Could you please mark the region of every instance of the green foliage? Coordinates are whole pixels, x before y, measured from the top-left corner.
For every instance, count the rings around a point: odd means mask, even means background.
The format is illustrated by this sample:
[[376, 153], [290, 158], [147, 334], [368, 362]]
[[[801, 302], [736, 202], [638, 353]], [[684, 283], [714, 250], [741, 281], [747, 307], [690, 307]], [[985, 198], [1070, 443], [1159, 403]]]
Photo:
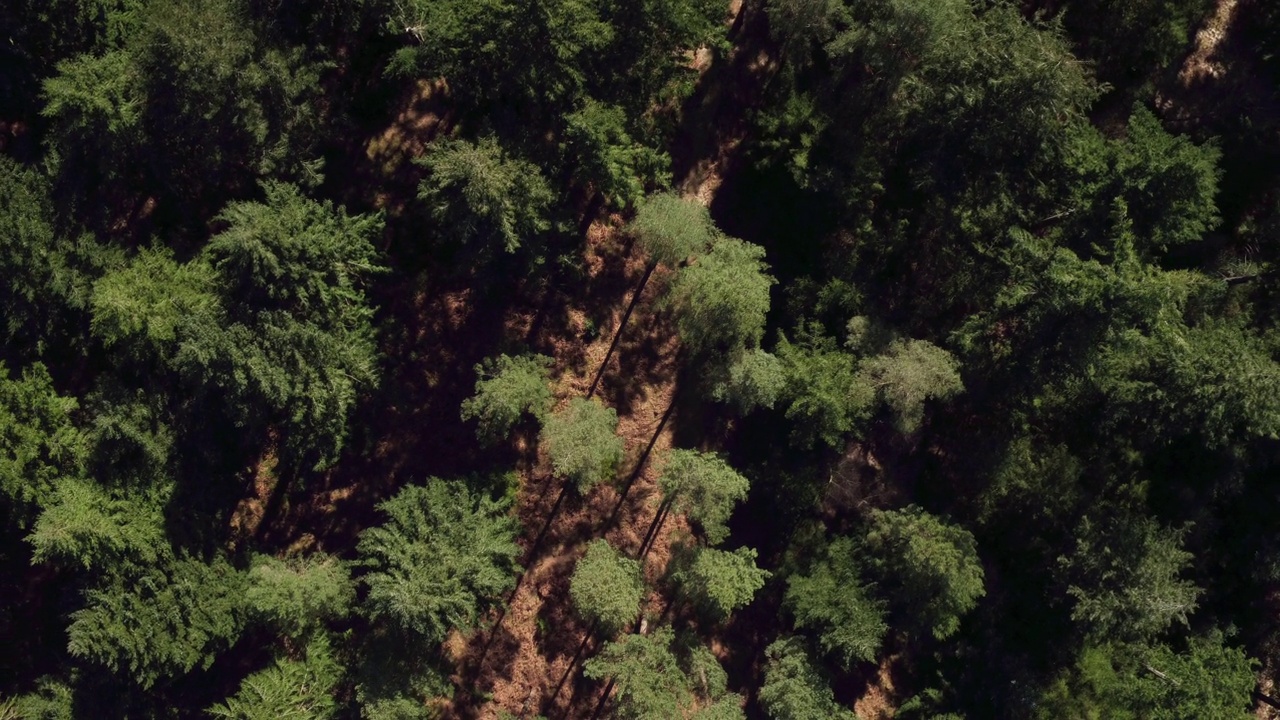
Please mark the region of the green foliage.
[[947, 523], [915, 506], [895, 511], [872, 511], [870, 527], [864, 541], [867, 555], [868, 571], [894, 605], [904, 613], [910, 628], [929, 632], [938, 639], [944, 639], [957, 632], [962, 617], [974, 608], [985, 592], [983, 567], [978, 557], [975, 539], [969, 531], [959, 526]]
[[714, 400], [731, 404], [740, 414], [746, 414], [758, 407], [771, 409], [785, 393], [787, 382], [786, 368], [777, 356], [757, 348], [741, 354], [728, 368], [723, 379], [712, 385], [710, 395]]
[[482, 610], [514, 584], [515, 559], [520, 551], [514, 542], [514, 523], [496, 501], [473, 495], [462, 484], [433, 479], [423, 486], [408, 486], [378, 507], [389, 517], [385, 524], [362, 532], [358, 545], [360, 561], [370, 571], [360, 579], [369, 589], [363, 608], [371, 619], [388, 622], [399, 631], [413, 635], [430, 644], [440, 643], [450, 630], [473, 628]]
[[64, 682], [47, 676], [39, 679], [36, 690], [5, 702], [0, 702], [0, 718], [7, 720], [75, 720], [77, 716], [72, 687]]
[[429, 170], [429, 174], [419, 185], [418, 196], [441, 231], [461, 242], [476, 244], [484, 250], [501, 249], [510, 254], [549, 229], [548, 209], [555, 196], [536, 165], [507, 153], [494, 137], [486, 137], [475, 143], [463, 140], [449, 139], [430, 143], [425, 154], [413, 162]]
[[612, 205], [624, 208], [633, 206], [643, 197], [644, 187], [665, 177], [669, 159], [666, 154], [633, 140], [627, 129], [625, 109], [586, 98], [581, 108], [565, 116], [567, 149], [576, 160], [581, 178], [605, 196]]
[[466, 421], [476, 421], [477, 435], [483, 443], [492, 444], [506, 437], [523, 417], [531, 416], [541, 423], [545, 422], [554, 400], [549, 384], [548, 372], [553, 360], [543, 355], [525, 355], [513, 357], [501, 355], [490, 358], [475, 367], [477, 378], [474, 395], [461, 404], [461, 418]]
[[71, 614], [68, 649], [73, 656], [92, 662], [129, 677], [146, 690], [159, 680], [178, 677], [197, 667], [209, 668], [218, 653], [228, 647], [238, 638], [244, 625], [246, 577], [220, 558], [208, 563], [195, 558], [181, 557], [157, 564], [136, 574], [107, 576], [103, 585], [85, 592], [86, 607]]
[[57, 395], [45, 366], [36, 363], [25, 370], [19, 380], [10, 378], [6, 369], [0, 364], [0, 492], [9, 508], [7, 522], [22, 528], [28, 528], [37, 508], [47, 502], [56, 488], [67, 479], [78, 477], [83, 470], [87, 448], [83, 434], [72, 422], [72, 414], [78, 407], [76, 400]]
[[683, 514], [700, 526], [709, 543], [718, 544], [728, 537], [728, 521], [735, 505], [745, 499], [749, 490], [749, 481], [715, 454], [685, 449], [676, 449], [671, 451], [659, 481], [664, 497], [675, 511]]
[[200, 255], [214, 270], [221, 296], [222, 318], [192, 317], [185, 327], [174, 364], [189, 382], [205, 391], [217, 387], [217, 397], [206, 398], [216, 407], [221, 406], [238, 426], [262, 430], [264, 422], [283, 429], [285, 455], [293, 460], [321, 466], [335, 460], [345, 441], [348, 417], [360, 391], [376, 382], [377, 371], [371, 324], [372, 310], [365, 298], [361, 282], [379, 270], [371, 240], [383, 228], [381, 216], [350, 216], [330, 204], [308, 200], [293, 185], [265, 184], [266, 202], [232, 203], [218, 218], [228, 226], [211, 240]]
[[713, 704], [702, 707], [692, 716], [694, 720], [745, 720], [746, 715], [743, 709], [744, 697], [734, 694], [727, 694]]
[[714, 243], [710, 251], [676, 274], [664, 299], [664, 305], [674, 310], [681, 339], [695, 355], [712, 356], [757, 346], [762, 338], [769, 305], [769, 291], [774, 282], [763, 259], [765, 254], [762, 247], [734, 238], [720, 237]]
[[842, 447], [850, 433], [860, 430], [871, 417], [876, 399], [876, 389], [867, 382], [868, 378], [858, 373], [855, 357], [837, 349], [829, 342], [811, 342], [795, 346], [782, 337], [777, 348], [777, 354], [783, 365], [786, 381], [784, 396], [787, 402], [786, 417], [793, 422], [792, 442], [802, 447], [809, 447], [820, 441], [831, 447]]
[[764, 681], [758, 692], [759, 702], [771, 720], [855, 720], [854, 714], [836, 703], [827, 678], [809, 656], [803, 644], [795, 638], [784, 638], [774, 642], [766, 650], [767, 662]]
[[1205, 636], [1191, 637], [1185, 652], [1176, 652], [1166, 645], [1130, 646], [1110, 644], [1090, 645], [1084, 648], [1074, 668], [1048, 688], [1038, 705], [1037, 718], [1083, 717], [1122, 720], [1189, 720], [1194, 717], [1215, 720], [1242, 720], [1252, 717], [1255, 661], [1250, 659], [1239, 649], [1225, 644], [1222, 634], [1216, 632]]
[[673, 574], [673, 579], [685, 595], [693, 599], [699, 606], [707, 608], [715, 618], [727, 618], [733, 611], [750, 603], [755, 594], [764, 584], [771, 573], [756, 567], [756, 550], [749, 548], [740, 548], [734, 551], [726, 551], [708, 548], [698, 548], [687, 567], [678, 568]]
[[355, 596], [349, 573], [340, 560], [318, 552], [303, 558], [282, 559], [259, 555], [254, 558], [249, 573], [249, 585], [245, 598], [252, 615], [290, 638], [306, 638], [329, 621], [343, 618], [350, 612]]
[[597, 656], [584, 663], [584, 675], [593, 679], [611, 678], [616, 682], [615, 711], [614, 716], [622, 720], [658, 720], [678, 717], [694, 702], [689, 680], [671, 649], [674, 636], [670, 628], [661, 628], [647, 635], [631, 634], [605, 644]]
[[956, 360], [946, 351], [922, 340], [899, 340], [891, 343], [884, 353], [864, 359], [859, 370], [867, 376], [866, 384], [873, 386], [893, 412], [898, 429], [904, 433], [914, 432], [923, 420], [925, 402], [932, 400], [942, 400], [952, 397], [963, 390]]
[[148, 4], [146, 28], [134, 51], [146, 82], [145, 125], [149, 147], [154, 151], [149, 164], [172, 195], [184, 203], [201, 200], [214, 208], [235, 189], [246, 190], [257, 180], [267, 176], [314, 186], [320, 178], [316, 145], [324, 117], [317, 93], [325, 65], [310, 60], [303, 48], [279, 48], [267, 43], [253, 31], [236, 0], [164, 0]]
[[1180, 547], [1188, 528], [1166, 529], [1149, 517], [1120, 517], [1097, 523], [1086, 517], [1076, 534], [1078, 544], [1072, 553], [1059, 559], [1069, 584], [1068, 592], [1075, 600], [1071, 617], [1097, 638], [1154, 638], [1175, 622], [1186, 624], [1201, 592], [1192, 582], [1179, 578], [1189, 567], [1194, 556]]
[[616, 435], [617, 413], [598, 401], [574, 397], [565, 408], [550, 415], [544, 424], [541, 436], [541, 442], [551, 460], [555, 472], [575, 483], [579, 491], [584, 493], [600, 482], [611, 479], [623, 457], [624, 447], [622, 439]]
[[338, 707], [333, 692], [342, 674], [342, 668], [332, 655], [328, 641], [320, 637], [308, 643], [303, 660], [279, 658], [271, 667], [253, 674], [243, 680], [237, 694], [207, 711], [211, 716], [231, 720], [276, 720], [280, 718], [299, 718], [307, 720], [322, 720], [333, 717]]
[[77, 566], [96, 575], [109, 574], [131, 564], [142, 567], [153, 565], [161, 559], [167, 542], [161, 512], [137, 498], [118, 498], [95, 482], [78, 479], [64, 479], [58, 483], [51, 499], [45, 501], [45, 509], [39, 516], [27, 540], [33, 547], [33, 561], [54, 563], [68, 568]]
[[696, 201], [683, 198], [673, 193], [665, 192], [648, 196], [639, 206], [635, 216], [628, 227], [642, 250], [649, 256], [650, 261], [675, 268], [695, 256], [700, 256], [713, 246], [717, 233], [707, 209]]
[[602, 538], [588, 544], [586, 552], [576, 563], [570, 585], [570, 595], [577, 610], [588, 622], [597, 623], [605, 636], [613, 636], [636, 620], [645, 591], [640, 563], [625, 556]]
[[108, 347], [123, 345], [128, 353], [140, 359], [156, 358], [168, 361], [176, 351], [179, 333], [185, 323], [194, 320], [208, 322], [216, 311], [218, 299], [215, 294], [216, 276], [208, 264], [200, 261], [178, 264], [166, 248], [141, 249], [127, 266], [109, 272], [95, 283], [90, 301], [92, 334]]
[[55, 230], [55, 221], [48, 180], [38, 173], [0, 154], [0, 272], [6, 280], [0, 284], [0, 304], [5, 308], [0, 326], [7, 358], [36, 357], [82, 339], [79, 327], [88, 298], [91, 276], [105, 259], [104, 254], [88, 236], [69, 241]]
[[1118, 83], [1140, 81], [1155, 70], [1167, 67], [1182, 56], [1190, 42], [1193, 30], [1214, 5], [1206, 0], [1074, 0], [1066, 5], [1064, 22], [1082, 49], [1084, 57], [1098, 61], [1100, 74], [1105, 81]]
[[785, 602], [795, 616], [795, 627], [816, 631], [822, 650], [836, 655], [843, 667], [850, 668], [855, 661], [873, 662], [888, 628], [884, 603], [874, 597], [860, 570], [853, 541], [848, 538], [837, 538], [828, 545], [825, 558], [814, 565], [808, 573], [789, 576]]

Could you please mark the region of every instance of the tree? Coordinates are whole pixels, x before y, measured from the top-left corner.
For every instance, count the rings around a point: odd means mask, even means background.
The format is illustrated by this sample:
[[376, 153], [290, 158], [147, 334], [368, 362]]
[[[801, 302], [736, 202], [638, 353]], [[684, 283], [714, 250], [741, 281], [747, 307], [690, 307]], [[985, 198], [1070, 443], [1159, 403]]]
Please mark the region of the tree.
[[385, 524], [363, 531], [357, 546], [361, 564], [369, 571], [360, 580], [369, 588], [364, 610], [372, 620], [389, 622], [396, 629], [432, 644], [441, 642], [450, 630], [473, 628], [481, 611], [514, 584], [515, 557], [520, 553], [514, 541], [514, 524], [499, 502], [472, 494], [463, 485], [431, 478], [425, 486], [409, 485], [378, 507], [389, 518]]
[[1175, 622], [1186, 624], [1201, 592], [1193, 583], [1180, 577], [1189, 567], [1193, 556], [1180, 547], [1188, 528], [1167, 529], [1149, 517], [1120, 516], [1099, 521], [1084, 518], [1076, 535], [1076, 547], [1070, 555], [1058, 559], [1069, 585], [1068, 592], [1075, 600], [1071, 616], [1096, 638], [1143, 639], [1157, 636]]
[[756, 550], [749, 548], [740, 548], [734, 551], [726, 551], [709, 548], [698, 548], [692, 554], [692, 558], [686, 567], [677, 568], [673, 574], [673, 579], [682, 592], [700, 606], [707, 609], [714, 618], [726, 618], [735, 610], [750, 603], [756, 593], [764, 584], [771, 573], [756, 567]]
[[163, 247], [151, 249], [144, 248], [126, 265], [108, 272], [94, 283], [90, 300], [92, 333], [108, 348], [116, 348], [137, 362], [157, 361], [168, 364], [176, 353], [181, 331], [187, 322], [212, 322], [218, 308], [216, 289], [218, 278], [210, 264], [198, 260], [182, 264], [176, 262], [171, 251]]
[[576, 563], [570, 584], [570, 595], [577, 610], [587, 621], [598, 625], [604, 636], [611, 637], [636, 620], [645, 591], [640, 562], [626, 557], [601, 538], [588, 544], [586, 552]]
[[591, 679], [612, 678], [617, 688], [615, 717], [625, 720], [657, 720], [679, 717], [694, 701], [688, 677], [680, 667], [677, 658], [670, 648], [675, 636], [669, 628], [661, 628], [647, 635], [632, 634], [605, 644], [597, 656], [584, 663], [584, 674]]
[[37, 172], [24, 167], [5, 156], [0, 156], [0, 271], [6, 279], [0, 286], [0, 303], [5, 308], [0, 330], [5, 341], [4, 357], [12, 361], [34, 359], [45, 355], [52, 362], [82, 342], [81, 327], [93, 276], [109, 259], [109, 253], [103, 250], [88, 236], [66, 236], [57, 228], [48, 179]]
[[552, 359], [541, 355], [525, 355], [513, 357], [500, 355], [475, 366], [477, 377], [474, 395], [463, 402], [461, 409], [462, 420], [477, 422], [477, 435], [483, 443], [492, 443], [507, 436], [515, 425], [524, 417], [531, 416], [541, 423], [545, 422], [554, 400], [547, 378]]
[[428, 170], [429, 174], [419, 185], [418, 196], [441, 231], [461, 242], [476, 244], [484, 253], [499, 248], [510, 254], [551, 227], [546, 215], [555, 196], [538, 167], [532, 163], [509, 155], [493, 137], [486, 137], [475, 143], [464, 140], [446, 139], [429, 144], [426, 153], [413, 161]]
[[362, 289], [363, 280], [382, 269], [375, 264], [371, 240], [383, 228], [381, 215], [351, 216], [329, 204], [311, 201], [290, 185], [270, 183], [263, 186], [267, 202], [231, 203], [218, 218], [228, 227], [209, 241], [199, 257], [213, 267], [220, 292], [220, 314], [212, 318], [193, 316], [184, 326], [174, 364], [205, 407], [224, 411], [237, 426], [262, 432], [268, 424], [283, 430], [282, 452], [293, 462], [322, 466], [335, 460], [345, 441], [348, 417], [360, 391], [373, 385], [377, 378], [376, 353], [372, 337], [372, 311]]
[[1249, 658], [1239, 649], [1226, 644], [1220, 631], [1189, 638], [1185, 652], [1178, 652], [1166, 645], [1145, 646], [1108, 643], [1085, 646], [1075, 666], [1049, 687], [1038, 703], [1037, 718], [1084, 717], [1105, 717], [1120, 720], [1181, 720], [1195, 718], [1214, 720], [1243, 720], [1252, 716], [1256, 661]]
[[666, 153], [633, 140], [628, 130], [627, 115], [622, 108], [604, 103], [589, 97], [584, 100], [581, 108], [565, 117], [566, 126], [567, 150], [576, 162], [580, 179], [602, 194], [610, 204], [623, 208], [634, 206], [643, 196], [644, 187], [665, 181], [669, 159]]
[[676, 274], [663, 300], [664, 305], [674, 310], [681, 339], [694, 355], [732, 354], [758, 345], [762, 337], [770, 301], [769, 292], [774, 282], [763, 259], [765, 254], [763, 248], [735, 238], [721, 237], [716, 239], [710, 251]]
[[929, 632], [938, 639], [944, 639], [957, 632], [962, 617], [973, 608], [985, 593], [984, 574], [973, 535], [962, 527], [947, 523], [915, 506], [894, 511], [873, 511], [870, 526], [864, 540], [869, 574], [875, 579], [895, 608], [904, 614], [910, 628]]
[[208, 563], [194, 557], [177, 556], [138, 572], [104, 577], [104, 583], [85, 592], [86, 606], [71, 615], [68, 649], [72, 655], [126, 675], [146, 690], [159, 680], [178, 677], [197, 667], [208, 668], [218, 654], [237, 640], [244, 626], [246, 577], [219, 557]]
[[25, 370], [20, 379], [11, 379], [6, 369], [0, 364], [0, 490], [9, 508], [6, 521], [22, 529], [29, 527], [39, 506], [45, 504], [59, 485], [69, 478], [76, 478], [83, 472], [87, 449], [83, 433], [72, 423], [72, 414], [78, 407], [77, 400], [57, 395], [45, 366], [36, 363]]
[[715, 381], [710, 390], [710, 395], [714, 400], [731, 404], [740, 414], [746, 414], [757, 408], [773, 408], [786, 391], [787, 382], [786, 369], [780, 358], [761, 349], [757, 348], [743, 353], [729, 366], [722, 379]]
[[764, 682], [758, 693], [759, 702], [771, 720], [855, 720], [854, 714], [837, 704], [827, 679], [810, 658], [802, 643], [797, 638], [784, 638], [774, 642], [766, 650], [767, 663]]
[[859, 569], [854, 542], [849, 538], [837, 538], [828, 545], [825, 557], [806, 573], [789, 576], [785, 602], [795, 616], [795, 627], [816, 631], [821, 649], [837, 657], [841, 665], [847, 669], [856, 661], [873, 662], [888, 629], [885, 604], [875, 597]]
[[777, 353], [785, 371], [786, 385], [783, 394], [787, 406], [786, 417], [794, 423], [791, 435], [793, 443], [805, 449], [820, 441], [833, 448], [842, 447], [851, 432], [859, 430], [870, 420], [876, 402], [876, 389], [869, 382], [869, 376], [858, 374], [856, 361], [853, 356], [836, 348], [829, 338], [806, 338], [803, 344], [793, 345], [784, 338], [779, 341]]
[[164, 530], [164, 519], [159, 509], [141, 498], [122, 499], [93, 481], [67, 477], [58, 482], [27, 539], [33, 547], [32, 561], [53, 563], [68, 568], [78, 567], [95, 575], [108, 575], [127, 567], [145, 567], [153, 565], [163, 558], [167, 540]]
[[571, 398], [566, 408], [550, 415], [543, 427], [541, 442], [551, 460], [555, 472], [575, 483], [579, 491], [584, 493], [597, 484], [612, 477], [623, 457], [623, 440], [616, 435], [617, 413], [595, 399]]
[[311, 636], [328, 621], [345, 618], [350, 612], [356, 595], [348, 571], [341, 561], [321, 552], [301, 558], [282, 559], [260, 555], [254, 557], [249, 573], [249, 585], [245, 598], [252, 616], [292, 639], [304, 639]]
[[278, 658], [271, 666], [244, 679], [235, 695], [208, 709], [210, 716], [232, 720], [274, 720], [287, 717], [308, 720], [324, 720], [335, 716], [338, 708], [333, 692], [342, 676], [342, 668], [333, 656], [327, 640], [321, 635], [307, 644], [303, 659]]
[[683, 198], [673, 193], [664, 192], [648, 196], [639, 206], [635, 216], [628, 227], [629, 232], [634, 236], [641, 249], [648, 255], [650, 262], [676, 268], [691, 258], [706, 253], [716, 239], [717, 232], [707, 209], [695, 201]]
[[908, 434], [917, 430], [924, 416], [924, 406], [927, 401], [947, 399], [964, 390], [957, 362], [950, 353], [923, 340], [895, 340], [883, 353], [864, 359], [860, 364], [860, 371], [868, 376], [866, 383], [874, 387], [892, 411], [899, 431]]
[[665, 501], [674, 509], [700, 525], [709, 543], [715, 545], [726, 539], [729, 533], [727, 523], [735, 505], [747, 497], [750, 482], [715, 454], [677, 448], [671, 451], [659, 481]]

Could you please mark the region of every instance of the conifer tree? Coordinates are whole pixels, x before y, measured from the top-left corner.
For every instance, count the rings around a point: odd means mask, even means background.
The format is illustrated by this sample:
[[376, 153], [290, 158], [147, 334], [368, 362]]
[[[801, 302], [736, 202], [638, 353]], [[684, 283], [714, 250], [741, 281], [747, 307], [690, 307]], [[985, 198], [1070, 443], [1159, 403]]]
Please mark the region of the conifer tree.
[[348, 571], [339, 559], [320, 553], [284, 560], [268, 556], [255, 556], [249, 572], [249, 586], [246, 592], [246, 600], [252, 616], [267, 623], [282, 634], [295, 639], [308, 637], [329, 621], [343, 618], [350, 612], [355, 594]]
[[459, 483], [432, 479], [425, 485], [409, 485], [378, 507], [389, 517], [385, 524], [363, 531], [357, 546], [361, 564], [369, 570], [361, 579], [369, 590], [363, 609], [372, 620], [385, 622], [398, 631], [432, 644], [442, 641], [450, 630], [473, 628], [482, 611], [514, 584], [515, 559], [520, 551], [514, 542], [514, 525], [501, 503], [472, 493]]
[[546, 421], [554, 400], [547, 375], [552, 359], [541, 355], [525, 355], [513, 357], [500, 355], [475, 366], [477, 377], [474, 395], [463, 402], [461, 409], [462, 420], [476, 421], [477, 435], [482, 442], [493, 443], [505, 437], [523, 417], [529, 416], [541, 423]]
[[623, 457], [623, 440], [616, 435], [617, 419], [616, 412], [594, 399], [576, 397], [571, 399], [566, 407], [551, 414], [544, 425], [541, 437], [541, 443], [550, 457], [555, 472], [573, 482], [581, 493], [585, 493], [598, 483], [611, 479]]
[[587, 621], [597, 624], [605, 637], [612, 637], [636, 620], [645, 591], [640, 562], [626, 557], [601, 538], [588, 544], [586, 552], [576, 563], [570, 584], [570, 595], [577, 610]]
[[843, 667], [851, 668], [855, 661], [873, 662], [888, 628], [885, 603], [874, 596], [860, 569], [854, 542], [848, 538], [837, 538], [828, 545], [825, 557], [806, 573], [789, 577], [785, 602], [795, 616], [795, 627], [817, 632], [819, 645], [823, 650], [836, 656]]
[[750, 482], [715, 454], [677, 448], [670, 453], [659, 482], [665, 499], [675, 511], [685, 515], [699, 525], [710, 544], [720, 544], [728, 535], [727, 523], [735, 505], [746, 498]]
[[770, 302], [769, 291], [775, 281], [768, 273], [768, 267], [764, 262], [764, 248], [735, 238], [721, 237], [714, 241], [711, 250], [677, 273], [663, 301], [676, 314], [676, 324], [683, 342], [696, 355], [734, 354], [757, 346], [762, 338]]
[[854, 720], [854, 714], [836, 703], [828, 681], [818, 666], [813, 663], [802, 643], [795, 638], [784, 638], [774, 642], [766, 650], [767, 662], [764, 681], [758, 693], [760, 703], [771, 720]]

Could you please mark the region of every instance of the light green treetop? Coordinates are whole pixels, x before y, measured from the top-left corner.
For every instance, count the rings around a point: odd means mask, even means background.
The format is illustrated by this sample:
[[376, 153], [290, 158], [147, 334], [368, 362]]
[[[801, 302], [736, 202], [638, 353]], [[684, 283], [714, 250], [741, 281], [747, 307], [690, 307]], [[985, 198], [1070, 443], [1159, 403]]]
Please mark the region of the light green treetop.
[[606, 637], [614, 635], [636, 620], [645, 589], [639, 562], [626, 557], [602, 538], [588, 544], [586, 552], [576, 563], [570, 584], [570, 595], [577, 610], [588, 621], [598, 623], [602, 632]]
[[673, 508], [699, 524], [711, 545], [718, 544], [728, 536], [728, 520], [736, 504], [746, 498], [750, 482], [715, 454], [685, 449], [671, 450], [659, 482], [665, 498], [669, 500]]
[[500, 355], [495, 358], [490, 358], [475, 367], [477, 378], [474, 395], [464, 401], [461, 407], [462, 420], [476, 421], [478, 437], [485, 443], [492, 443], [504, 438], [526, 414], [544, 423], [549, 413], [554, 399], [548, 381], [547, 373], [552, 361], [549, 357], [538, 355], [523, 355], [514, 357]]
[[597, 400], [575, 397], [561, 410], [552, 413], [542, 427], [541, 442], [549, 456], [556, 473], [574, 482], [580, 492], [585, 492], [600, 482], [611, 479], [623, 457], [624, 447], [622, 439], [616, 435], [617, 421], [616, 411], [607, 407]]

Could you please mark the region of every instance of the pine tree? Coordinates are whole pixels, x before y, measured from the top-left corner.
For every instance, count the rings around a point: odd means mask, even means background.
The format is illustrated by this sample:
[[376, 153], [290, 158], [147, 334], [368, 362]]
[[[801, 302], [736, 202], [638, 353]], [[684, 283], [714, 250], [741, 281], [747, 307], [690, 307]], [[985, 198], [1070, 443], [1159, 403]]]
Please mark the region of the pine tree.
[[612, 679], [617, 687], [615, 716], [621, 720], [657, 720], [679, 717], [694, 701], [689, 681], [671, 648], [675, 636], [669, 628], [661, 628], [647, 635], [631, 634], [605, 644], [597, 656], [584, 663], [584, 674], [591, 679]]
[[245, 598], [252, 615], [288, 637], [296, 639], [310, 636], [327, 622], [343, 618], [350, 613], [355, 597], [354, 589], [347, 569], [339, 559], [320, 553], [301, 558], [280, 559], [268, 556], [255, 556], [249, 574], [249, 585]]
[[785, 602], [795, 616], [795, 627], [817, 632], [819, 645], [823, 650], [836, 656], [843, 667], [851, 668], [855, 661], [873, 662], [888, 629], [885, 604], [874, 596], [860, 569], [854, 542], [848, 538], [837, 538], [828, 545], [825, 557], [806, 573], [789, 577]]
[[766, 650], [767, 661], [764, 682], [758, 693], [759, 702], [771, 720], [855, 720], [854, 715], [836, 703], [827, 678], [809, 657], [802, 643], [795, 638], [783, 638], [770, 645]]
[[541, 442], [551, 460], [555, 472], [573, 482], [580, 492], [585, 493], [600, 482], [611, 479], [623, 457], [623, 440], [616, 435], [617, 413], [596, 400], [574, 397], [565, 408], [550, 415], [543, 427]]
[[727, 523], [735, 505], [746, 498], [749, 488], [749, 481], [716, 455], [693, 450], [677, 449], [670, 453], [659, 482], [665, 499], [675, 511], [683, 514], [700, 525], [709, 544], [720, 544], [728, 535]]
[[768, 273], [768, 267], [764, 262], [764, 248], [735, 238], [719, 237], [712, 246], [711, 250], [677, 273], [664, 297], [664, 305], [674, 311], [680, 336], [685, 345], [696, 355], [733, 354], [757, 346], [762, 338], [770, 300], [770, 287], [776, 282]]
[[208, 668], [218, 654], [237, 640], [244, 626], [246, 577], [220, 558], [208, 563], [196, 558], [177, 556], [139, 572], [105, 577], [105, 583], [85, 592], [86, 607], [71, 614], [68, 649], [73, 656], [95, 663], [128, 677], [146, 690], [158, 681], [178, 677], [197, 667]]
[[277, 720], [281, 718], [298, 718], [302, 720], [323, 720], [334, 717], [339, 707], [333, 693], [342, 676], [342, 668], [333, 656], [327, 639], [320, 635], [307, 644], [303, 659], [278, 658], [269, 668], [253, 674], [243, 680], [237, 693], [206, 711], [213, 717], [231, 720]]
[[378, 507], [389, 517], [385, 524], [363, 531], [357, 547], [361, 564], [369, 570], [360, 580], [369, 588], [363, 611], [373, 620], [386, 622], [398, 630], [432, 644], [441, 642], [450, 630], [473, 628], [483, 610], [514, 584], [515, 557], [520, 553], [514, 542], [514, 524], [499, 502], [473, 494], [458, 483], [432, 479], [424, 486], [408, 486]]
[[546, 422], [554, 399], [547, 376], [552, 359], [541, 355], [525, 355], [513, 357], [500, 355], [475, 366], [477, 377], [474, 395], [463, 402], [461, 409], [462, 420], [477, 422], [477, 437], [488, 445], [505, 438], [523, 417], [530, 416], [540, 423]]
[[749, 548], [740, 548], [734, 551], [727, 551], [708, 548], [699, 548], [694, 550], [687, 566], [678, 568], [673, 573], [673, 579], [683, 593], [701, 607], [706, 608], [713, 617], [722, 619], [727, 617], [734, 611], [750, 603], [756, 593], [764, 584], [771, 573], [756, 567], [756, 550]]
[[586, 552], [576, 563], [570, 584], [570, 595], [577, 610], [587, 621], [598, 625], [604, 637], [612, 637], [636, 620], [645, 591], [640, 563], [625, 556], [601, 538], [588, 544]]
[[639, 205], [635, 217], [628, 226], [628, 230], [635, 238], [641, 250], [647, 254], [651, 263], [677, 268], [692, 257], [701, 255], [711, 248], [717, 233], [707, 209], [695, 201], [682, 198], [674, 193], [659, 193], [648, 197]]
[[977, 555], [976, 541], [969, 530], [946, 522], [914, 506], [895, 511], [874, 511], [864, 543], [869, 572], [911, 629], [930, 633], [938, 639], [945, 639], [957, 632], [962, 617], [974, 608], [985, 592], [983, 567]]
[[87, 448], [83, 434], [72, 422], [72, 414], [78, 406], [76, 399], [59, 396], [53, 388], [52, 380], [43, 365], [35, 364], [25, 370], [19, 380], [10, 378], [6, 369], [0, 364], [0, 493], [9, 509], [5, 522], [21, 528], [29, 528], [39, 506], [49, 502], [54, 491], [66, 479], [79, 477], [84, 469]]

